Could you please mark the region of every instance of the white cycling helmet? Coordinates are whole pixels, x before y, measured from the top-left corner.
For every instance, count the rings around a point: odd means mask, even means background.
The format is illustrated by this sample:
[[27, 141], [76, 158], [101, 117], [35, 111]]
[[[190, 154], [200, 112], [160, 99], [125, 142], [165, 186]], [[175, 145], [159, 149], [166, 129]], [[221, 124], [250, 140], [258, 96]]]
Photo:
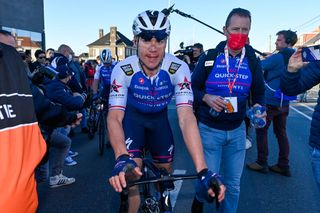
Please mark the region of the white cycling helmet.
[[101, 51], [100, 58], [102, 63], [112, 63], [112, 55], [110, 49], [106, 49], [108, 48], [104, 49]]
[[166, 37], [170, 35], [171, 26], [169, 20], [164, 13], [163, 13], [159, 11], [148, 10], [138, 14], [138, 15], [134, 20], [133, 25], [132, 27], [134, 36], [138, 36], [142, 33], [146, 33], [161, 34]]

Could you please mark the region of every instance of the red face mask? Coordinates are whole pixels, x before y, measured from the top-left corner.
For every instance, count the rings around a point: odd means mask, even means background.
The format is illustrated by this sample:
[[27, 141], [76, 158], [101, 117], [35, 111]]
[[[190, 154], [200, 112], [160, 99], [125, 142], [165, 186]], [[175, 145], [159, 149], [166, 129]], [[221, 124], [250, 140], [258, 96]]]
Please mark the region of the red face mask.
[[247, 34], [235, 33], [229, 33], [229, 38], [227, 42], [229, 48], [233, 50], [238, 50], [242, 49], [245, 45], [248, 39], [248, 35]]

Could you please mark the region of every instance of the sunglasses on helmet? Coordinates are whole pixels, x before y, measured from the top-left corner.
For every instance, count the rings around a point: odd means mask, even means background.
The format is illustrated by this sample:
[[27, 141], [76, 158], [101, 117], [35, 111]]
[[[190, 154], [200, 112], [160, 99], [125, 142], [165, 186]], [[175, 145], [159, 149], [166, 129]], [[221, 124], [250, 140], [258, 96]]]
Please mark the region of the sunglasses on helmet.
[[140, 33], [139, 36], [140, 37], [144, 40], [147, 41], [151, 41], [152, 38], [154, 38], [159, 42], [167, 38], [168, 34], [164, 31], [144, 31]]

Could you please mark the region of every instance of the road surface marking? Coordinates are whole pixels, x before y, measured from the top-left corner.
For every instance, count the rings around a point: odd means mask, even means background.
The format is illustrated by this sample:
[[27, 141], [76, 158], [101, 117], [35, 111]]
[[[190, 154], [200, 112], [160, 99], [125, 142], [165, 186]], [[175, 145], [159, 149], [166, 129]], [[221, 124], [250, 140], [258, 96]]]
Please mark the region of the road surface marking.
[[[171, 191], [170, 192], [170, 196], [172, 207], [174, 207], [177, 200], [178, 195], [182, 185], [183, 181], [184, 180], [174, 181], [175, 189]], [[174, 170], [173, 174], [186, 174], [186, 170]]]
[[311, 120], [313, 119], [309, 116], [300, 111], [294, 107], [292, 106], [290, 106], [291, 109], [295, 111], [299, 114], [305, 117], [310, 120]]
[[314, 109], [313, 108], [308, 106], [308, 105], [301, 103], [299, 105], [303, 106], [308, 109], [312, 111], [314, 111]]

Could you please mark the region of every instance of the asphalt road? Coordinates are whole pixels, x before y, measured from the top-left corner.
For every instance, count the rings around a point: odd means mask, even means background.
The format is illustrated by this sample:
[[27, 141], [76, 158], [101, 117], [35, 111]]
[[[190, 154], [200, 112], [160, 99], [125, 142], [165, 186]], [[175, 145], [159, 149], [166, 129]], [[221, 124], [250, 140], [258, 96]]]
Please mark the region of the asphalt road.
[[[274, 173], [262, 174], [250, 171], [245, 168], [243, 174], [241, 182], [241, 192], [238, 211], [240, 213], [320, 213], [320, 194], [317, 190], [313, 177], [311, 167], [308, 140], [310, 125], [310, 119], [315, 103], [299, 104], [301, 103], [293, 103], [292, 106], [299, 111], [291, 109], [288, 121], [287, 128], [290, 144], [290, 161], [292, 177], [285, 177]], [[39, 198], [39, 204], [38, 213], [88, 213], [92, 212], [97, 213], [113, 213], [117, 212], [119, 204], [119, 195], [113, 191], [107, 182], [108, 177], [111, 172], [114, 161], [112, 149], [108, 149], [102, 158], [98, 153], [98, 144], [97, 137], [90, 141], [87, 136], [76, 129], [76, 133], [73, 139], [72, 149], [81, 153], [76, 159], [79, 165], [71, 167], [65, 167], [64, 172], [65, 176], [75, 177], [76, 181], [74, 184], [54, 189], [50, 189], [46, 183], [39, 184], [38, 188]], [[176, 115], [174, 107], [170, 105], [169, 116], [175, 136], [176, 146], [176, 152], [174, 166], [175, 170], [182, 170], [189, 174], [194, 173], [194, 167], [183, 143], [176, 119]], [[194, 181], [184, 181], [178, 194], [174, 209], [174, 212], [181, 213], [189, 213], [194, 193]], [[269, 133], [269, 163], [273, 164], [277, 162], [278, 149], [277, 142], [271, 127]], [[247, 151], [246, 158], [246, 162], [250, 162], [256, 160], [256, 145], [254, 141], [253, 147]], [[214, 212], [214, 205], [205, 205], [205, 212]]]

